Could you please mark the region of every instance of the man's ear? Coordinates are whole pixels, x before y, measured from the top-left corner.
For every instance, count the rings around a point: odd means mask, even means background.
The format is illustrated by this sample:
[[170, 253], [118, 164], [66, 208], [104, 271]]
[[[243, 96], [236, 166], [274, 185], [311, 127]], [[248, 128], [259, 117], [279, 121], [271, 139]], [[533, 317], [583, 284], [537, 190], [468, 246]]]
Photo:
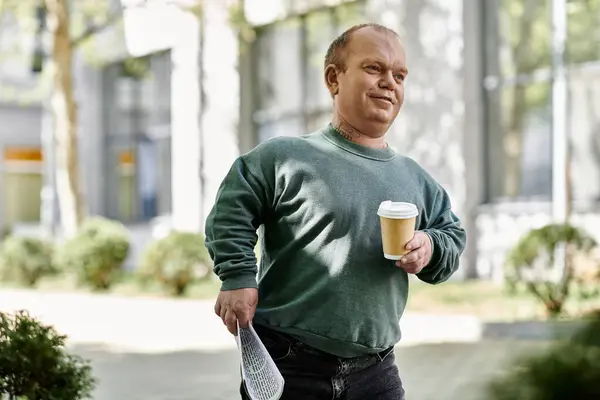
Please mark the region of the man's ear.
[[339, 87], [340, 69], [333, 64], [329, 64], [325, 69], [324, 74], [325, 82], [330, 93], [333, 99], [339, 92]]

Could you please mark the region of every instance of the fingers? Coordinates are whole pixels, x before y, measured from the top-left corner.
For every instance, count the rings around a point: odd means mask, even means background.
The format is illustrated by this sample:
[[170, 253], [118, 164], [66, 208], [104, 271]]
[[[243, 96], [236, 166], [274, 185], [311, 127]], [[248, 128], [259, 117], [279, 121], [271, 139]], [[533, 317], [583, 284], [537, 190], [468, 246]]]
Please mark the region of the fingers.
[[230, 308], [229, 307], [225, 313], [225, 316], [224, 321], [227, 326], [228, 331], [234, 335], [237, 335], [237, 322], [238, 320], [234, 311]]
[[253, 318], [255, 310], [238, 301], [234, 306], [222, 305], [220, 302], [215, 305], [215, 312], [219, 316], [232, 334], [237, 335], [237, 325], [239, 320], [239, 326], [246, 329]]
[[234, 305], [234, 310], [241, 328], [247, 328], [249, 323], [251, 322], [254, 316], [254, 312], [255, 312], [254, 308], [247, 304], [245, 304], [239, 301]]
[[214, 307], [215, 314], [219, 316], [231, 334], [237, 335], [238, 325], [246, 329], [254, 317], [258, 298], [258, 291], [254, 288], [247, 289], [240, 289], [228, 291], [221, 291]]
[[225, 325], [226, 323], [226, 317], [227, 307], [222, 307], [224, 306], [219, 305], [219, 316], [223, 322]]
[[408, 250], [412, 250], [417, 249], [423, 246], [424, 246], [425, 242], [422, 234], [417, 234], [406, 244], [405, 248]]
[[396, 265], [401, 268], [406, 272], [411, 274], [415, 274], [420, 272], [423, 268], [425, 263], [424, 262], [425, 254], [426, 252], [424, 248], [419, 248], [416, 250], [414, 250], [406, 255], [400, 260], [396, 262]]
[[415, 263], [420, 260], [424, 258], [426, 252], [424, 248], [419, 248], [415, 250], [414, 250], [407, 254], [399, 260], [399, 262], [400, 266]]
[[406, 265], [402, 265], [401, 267], [406, 273], [411, 274], [418, 274], [423, 268], [423, 264], [421, 261], [413, 263]]

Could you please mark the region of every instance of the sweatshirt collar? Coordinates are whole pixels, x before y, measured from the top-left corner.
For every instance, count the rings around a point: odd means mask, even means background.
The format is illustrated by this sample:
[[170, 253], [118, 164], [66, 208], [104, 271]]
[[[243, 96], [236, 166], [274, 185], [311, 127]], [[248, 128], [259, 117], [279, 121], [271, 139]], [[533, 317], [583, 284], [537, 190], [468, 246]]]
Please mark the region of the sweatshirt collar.
[[376, 149], [357, 144], [347, 139], [330, 123], [322, 132], [323, 136], [330, 142], [339, 147], [349, 152], [364, 158], [381, 161], [391, 161], [395, 156], [395, 151], [388, 145], [382, 149]]

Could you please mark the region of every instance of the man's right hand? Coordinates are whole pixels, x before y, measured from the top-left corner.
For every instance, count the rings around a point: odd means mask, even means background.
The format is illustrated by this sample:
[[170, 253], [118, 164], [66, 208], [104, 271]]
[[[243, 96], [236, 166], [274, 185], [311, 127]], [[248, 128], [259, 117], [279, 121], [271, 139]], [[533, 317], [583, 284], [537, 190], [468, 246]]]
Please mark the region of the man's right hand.
[[258, 301], [258, 289], [254, 288], [245, 288], [235, 290], [221, 291], [218, 296], [214, 309], [216, 314], [220, 317], [229, 330], [233, 335], [237, 335], [237, 320], [242, 328], [246, 328], [253, 319]]

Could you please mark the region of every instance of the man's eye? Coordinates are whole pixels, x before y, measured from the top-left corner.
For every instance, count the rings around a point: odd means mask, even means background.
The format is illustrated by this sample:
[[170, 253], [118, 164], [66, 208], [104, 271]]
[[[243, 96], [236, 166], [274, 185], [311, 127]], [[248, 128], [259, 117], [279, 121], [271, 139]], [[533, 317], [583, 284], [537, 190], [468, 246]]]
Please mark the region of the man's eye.
[[405, 80], [405, 76], [401, 74], [397, 74], [396, 77], [397, 80], [401, 80], [403, 81]]
[[378, 71], [377, 72], [381, 69], [379, 67], [375, 65], [370, 65], [372, 66], [368, 66], [367, 69], [374, 71]]

